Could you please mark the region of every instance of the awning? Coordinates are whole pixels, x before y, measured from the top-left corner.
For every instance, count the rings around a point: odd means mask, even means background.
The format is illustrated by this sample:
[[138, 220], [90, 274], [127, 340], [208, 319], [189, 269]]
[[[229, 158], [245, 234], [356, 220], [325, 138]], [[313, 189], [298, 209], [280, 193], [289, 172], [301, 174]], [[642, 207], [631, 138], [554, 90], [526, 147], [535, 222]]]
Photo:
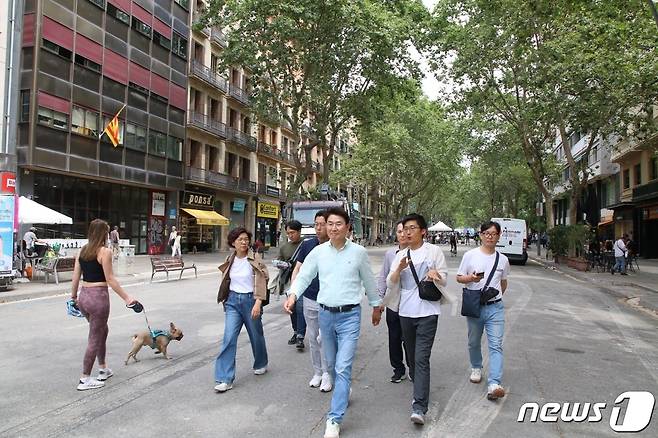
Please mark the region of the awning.
[[182, 210], [191, 215], [195, 217], [197, 224], [202, 225], [228, 226], [230, 222], [228, 219], [214, 211], [201, 210], [185, 208], [182, 208]]
[[600, 227], [608, 225], [614, 223], [614, 219], [609, 219], [611, 220], [607, 220], [599, 222], [597, 226]]
[[20, 196], [18, 206], [18, 219], [20, 224], [72, 224], [72, 218], [53, 210], [25, 197]]

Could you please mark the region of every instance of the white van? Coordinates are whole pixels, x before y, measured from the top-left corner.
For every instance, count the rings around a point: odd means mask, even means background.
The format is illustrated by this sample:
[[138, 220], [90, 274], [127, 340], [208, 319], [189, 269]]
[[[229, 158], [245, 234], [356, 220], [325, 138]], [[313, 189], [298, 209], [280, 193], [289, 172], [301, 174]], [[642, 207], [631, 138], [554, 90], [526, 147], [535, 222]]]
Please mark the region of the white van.
[[501, 228], [501, 235], [498, 243], [496, 246], [498, 251], [507, 256], [510, 262], [517, 262], [524, 266], [528, 259], [527, 248], [527, 228], [525, 220], [512, 218], [492, 218], [491, 220], [500, 224]]

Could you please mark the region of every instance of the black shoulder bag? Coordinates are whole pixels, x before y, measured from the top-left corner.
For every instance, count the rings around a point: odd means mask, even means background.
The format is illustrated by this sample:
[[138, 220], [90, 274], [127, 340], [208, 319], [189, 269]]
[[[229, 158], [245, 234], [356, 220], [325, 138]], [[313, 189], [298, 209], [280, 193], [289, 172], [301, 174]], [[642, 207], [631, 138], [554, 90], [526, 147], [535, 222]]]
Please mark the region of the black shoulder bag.
[[497, 289], [489, 287], [489, 285], [497, 268], [499, 260], [499, 254], [496, 250], [496, 258], [492, 269], [488, 277], [484, 287], [480, 290], [478, 290], [463, 288], [462, 301], [461, 315], [469, 317], [478, 318], [480, 317], [481, 306], [485, 304], [490, 299], [494, 297], [499, 293]]
[[419, 281], [419, 279], [411, 258], [409, 249], [407, 252], [407, 256], [409, 263], [410, 268], [418, 288], [419, 295], [421, 299], [429, 301], [438, 301], [442, 298], [442, 293], [432, 280], [427, 280]]

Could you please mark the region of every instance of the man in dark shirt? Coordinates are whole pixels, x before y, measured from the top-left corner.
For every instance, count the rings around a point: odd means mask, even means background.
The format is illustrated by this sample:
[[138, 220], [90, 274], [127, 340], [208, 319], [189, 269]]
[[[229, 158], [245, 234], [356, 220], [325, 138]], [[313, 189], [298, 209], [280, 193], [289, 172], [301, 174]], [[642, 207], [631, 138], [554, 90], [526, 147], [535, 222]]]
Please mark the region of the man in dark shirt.
[[[319, 307], [316, 301], [319, 290], [319, 279], [317, 275], [307, 288], [303, 296], [303, 313], [306, 324], [306, 329], [309, 336], [309, 344], [311, 352], [311, 360], [314, 371], [314, 374], [308, 385], [314, 388], [320, 387], [321, 392], [327, 392], [331, 391], [333, 384], [327, 369], [327, 365], [321, 349], [319, 334], [319, 321], [318, 317]], [[306, 257], [316, 246], [329, 240], [326, 228], [326, 222], [324, 216], [324, 211], [320, 211], [315, 214], [314, 225], [316, 237], [305, 240], [300, 247], [295, 268], [292, 276], [293, 282], [297, 275]]]
[[[298, 220], [290, 220], [286, 226], [286, 234], [289, 240], [279, 248], [279, 255], [273, 264], [280, 269], [279, 278], [280, 293], [290, 284], [291, 276], [298, 254], [297, 250], [302, 241], [302, 237], [301, 233], [302, 225]], [[298, 350], [303, 351], [306, 326], [303, 314], [303, 302], [300, 301], [295, 307], [291, 315], [291, 322], [293, 330], [293, 334], [288, 343], [290, 345], [296, 345]]]

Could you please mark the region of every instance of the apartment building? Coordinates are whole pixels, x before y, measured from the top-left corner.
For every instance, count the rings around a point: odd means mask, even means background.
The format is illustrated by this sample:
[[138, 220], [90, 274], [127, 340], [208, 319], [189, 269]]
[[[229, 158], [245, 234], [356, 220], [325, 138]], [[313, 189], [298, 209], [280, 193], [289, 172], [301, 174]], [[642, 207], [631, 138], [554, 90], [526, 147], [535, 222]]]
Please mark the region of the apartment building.
[[[177, 221], [179, 191], [185, 190], [184, 147], [187, 113], [189, 22], [189, 12], [181, 0], [24, 0], [17, 153], [18, 169], [18, 192], [73, 218], [73, 225], [51, 226], [38, 230], [41, 237], [84, 237], [90, 220], [101, 217], [120, 227], [121, 238], [129, 238], [137, 253], [160, 253], [166, 248], [166, 229]], [[99, 138], [107, 122], [122, 108], [119, 125], [123, 144], [114, 148], [106, 136]]]

